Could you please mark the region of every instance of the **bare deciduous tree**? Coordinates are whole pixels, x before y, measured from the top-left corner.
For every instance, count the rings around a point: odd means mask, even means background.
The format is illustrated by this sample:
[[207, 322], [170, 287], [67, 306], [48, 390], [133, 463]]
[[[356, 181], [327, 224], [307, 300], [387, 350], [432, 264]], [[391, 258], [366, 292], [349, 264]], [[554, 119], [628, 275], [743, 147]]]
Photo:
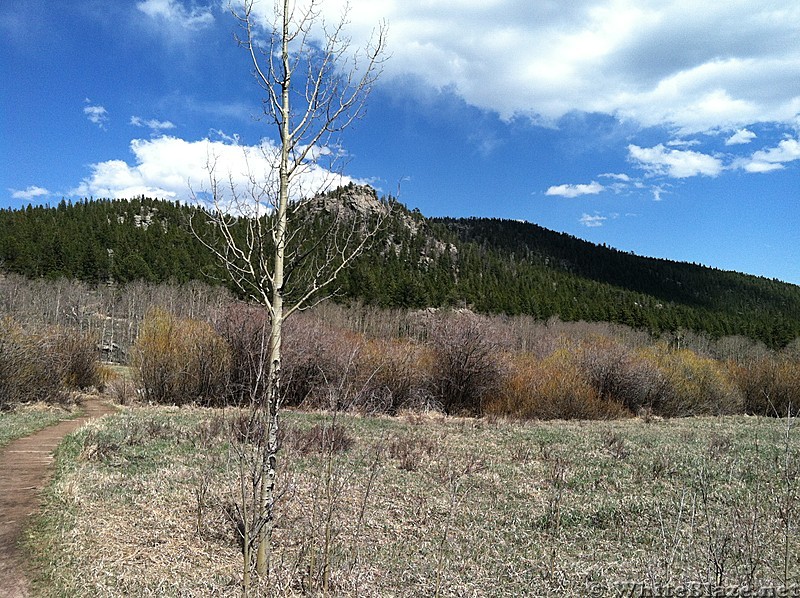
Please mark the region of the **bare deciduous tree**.
[[[353, 216], [348, 219], [334, 218], [325, 235], [306, 236], [310, 201], [342, 178], [335, 175], [341, 155], [337, 137], [362, 113], [366, 99], [382, 68], [386, 28], [382, 23], [365, 49], [353, 52], [346, 33], [347, 11], [333, 27], [322, 18], [321, 0], [276, 0], [271, 24], [253, 0], [246, 0], [231, 10], [242, 30], [236, 41], [248, 52], [255, 79], [263, 92], [262, 102], [265, 119], [278, 132], [279, 144], [262, 143], [260, 152], [244, 152], [248, 170], [243, 184], [232, 171], [221, 179], [214, 155], [208, 159], [210, 215], [218, 233], [216, 241], [202, 239], [224, 265], [234, 284], [244, 295], [264, 306], [269, 316], [262, 336], [265, 365], [251, 397], [251, 428], [257, 430], [249, 440], [258, 456], [251, 460], [253, 471], [242, 472], [242, 510], [250, 514], [242, 521], [245, 539], [245, 555], [255, 553], [255, 570], [261, 576], [268, 575], [276, 476], [280, 399], [282, 333], [284, 322], [293, 313], [315, 302], [372, 237], [385, 210], [366, 223]], [[246, 556], [244, 570], [246, 589], [251, 565]], [[244, 476], [248, 476], [246, 502]]]

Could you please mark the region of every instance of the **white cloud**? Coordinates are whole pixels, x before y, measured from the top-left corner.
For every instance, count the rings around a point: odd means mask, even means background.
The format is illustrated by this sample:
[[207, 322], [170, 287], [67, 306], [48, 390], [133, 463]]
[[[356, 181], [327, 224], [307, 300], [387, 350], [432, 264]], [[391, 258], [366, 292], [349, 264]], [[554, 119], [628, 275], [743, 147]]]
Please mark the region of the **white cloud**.
[[[136, 162], [132, 165], [122, 160], [109, 160], [91, 165], [91, 175], [68, 193], [73, 196], [88, 197], [128, 198], [140, 195], [188, 201], [192, 199], [192, 188], [199, 196], [209, 185], [208, 165], [212, 163], [223, 192], [228, 192], [232, 183], [238, 194], [246, 194], [252, 181], [250, 175], [268, 186], [274, 182], [274, 167], [276, 163], [277, 146], [269, 140], [264, 140], [261, 145], [249, 146], [207, 139], [189, 141], [168, 135], [152, 139], [133, 139], [130, 146]], [[330, 185], [346, 184], [354, 179], [333, 173], [317, 164], [307, 164], [292, 191], [295, 197], [306, 196]]]
[[693, 147], [701, 144], [700, 140], [694, 139], [690, 140], [680, 139], [674, 139], [667, 142], [666, 145], [672, 147], [681, 147], [685, 148], [689, 147]]
[[584, 213], [580, 219], [581, 224], [587, 227], [599, 227], [603, 226], [608, 217], [597, 215], [590, 215]]
[[774, 163], [779, 163], [788, 162], [800, 159], [800, 141], [797, 139], [784, 139], [778, 145], [778, 147], [753, 153], [753, 160]]
[[800, 160], [800, 140], [789, 138], [781, 141], [777, 147], [754, 152], [750, 159], [743, 161], [743, 167], [747, 172], [756, 173], [765, 173], [777, 170], [783, 169], [785, 163]]
[[638, 182], [633, 180], [630, 176], [624, 173], [607, 172], [598, 176], [602, 178], [613, 180], [608, 186], [607, 184], [605, 188], [610, 190], [617, 194], [627, 191], [631, 188], [631, 185], [636, 186]]
[[622, 173], [604, 173], [599, 175], [599, 177], [604, 178], [612, 179], [612, 182], [604, 188], [611, 190], [614, 194], [619, 194], [626, 191], [630, 188], [631, 184], [635, 184], [629, 175]]
[[[103, 129], [105, 128], [105, 125], [109, 119], [107, 110], [102, 105], [88, 105], [83, 108], [84, 115], [85, 114], [89, 121]], [[88, 99], [84, 102], [91, 102]]]
[[662, 194], [665, 192], [662, 186], [654, 186], [652, 187], [651, 188], [651, 192], [653, 196], [653, 200], [656, 201], [661, 201], [662, 199]]
[[52, 194], [47, 189], [36, 186], [30, 186], [23, 190], [8, 189], [10, 190], [12, 199], [18, 199], [29, 200], [38, 197], [46, 196]]
[[199, 8], [195, 7], [188, 9], [179, 0], [145, 0], [137, 3], [137, 9], [153, 19], [161, 20], [166, 25], [172, 27], [176, 26], [188, 30], [198, 30], [213, 24], [214, 18], [210, 8]]
[[[735, 129], [757, 122], [792, 122], [800, 110], [800, 3], [789, 0], [765, 3], [741, 1], [699, 3], [688, 0], [576, 0], [569, 2], [532, 2], [528, 0], [454, 0], [446, 3], [423, 0], [350, 0], [353, 41], [360, 48], [381, 18], [390, 22], [389, 48], [392, 58], [386, 65], [387, 78], [410, 76], [428, 87], [452, 90], [471, 105], [495, 111], [507, 120], [520, 114], [551, 123], [572, 111], [597, 112], [634, 120], [645, 126], [669, 126], [684, 134]], [[345, 0], [332, 0], [321, 5], [327, 19], [337, 19]], [[270, 19], [273, 3], [265, 1], [258, 5]]]
[[235, 133], [231, 135], [227, 135], [224, 131], [217, 129], [213, 129], [209, 132], [210, 136], [223, 141], [228, 144], [235, 145], [239, 145], [240, 141], [240, 137], [239, 134]]
[[738, 129], [735, 133], [726, 140], [725, 145], [732, 145], [747, 144], [757, 137], [755, 133], [747, 129]]
[[552, 196], [558, 196], [572, 198], [589, 194], [598, 194], [604, 190], [604, 186], [593, 180], [590, 184], [565, 184], [549, 187], [545, 193], [545, 195]]
[[716, 176], [724, 170], [724, 165], [720, 159], [710, 155], [688, 150], [674, 150], [665, 148], [663, 144], [650, 148], [644, 148], [634, 145], [628, 145], [629, 158], [651, 175], [665, 175], [675, 178], [686, 178], [699, 175]]
[[783, 169], [784, 168], [783, 164], [778, 163], [758, 162], [747, 162], [742, 166], [746, 172], [753, 173], [767, 173]]
[[598, 176], [605, 178], [609, 178], [620, 181], [625, 182], [630, 182], [631, 180], [630, 176], [626, 174], [622, 173], [605, 173]]
[[175, 125], [169, 121], [159, 121], [155, 119], [143, 119], [137, 116], [132, 116], [129, 123], [133, 126], [142, 127], [147, 127], [156, 132], [175, 128]]

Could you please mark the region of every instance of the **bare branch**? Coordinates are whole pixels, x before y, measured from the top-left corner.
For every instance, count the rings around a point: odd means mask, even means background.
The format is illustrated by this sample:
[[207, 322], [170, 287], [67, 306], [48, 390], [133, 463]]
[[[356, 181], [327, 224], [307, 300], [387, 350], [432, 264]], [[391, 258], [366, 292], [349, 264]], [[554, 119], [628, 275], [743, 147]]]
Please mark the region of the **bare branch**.
[[[280, 144], [277, 152], [262, 145], [261, 157], [268, 172], [257, 172], [246, 150], [244, 184], [229, 171], [226, 184], [219, 177], [216, 156], [208, 156], [208, 206], [207, 217], [218, 233], [218, 239], [200, 239], [226, 269], [234, 286], [245, 296], [268, 308], [269, 334], [262, 346], [262, 361], [268, 369], [263, 376], [266, 397], [253, 396], [251, 420], [263, 423], [266, 439], [259, 444], [254, 457], [241, 458], [240, 476], [250, 475], [249, 485], [241, 478], [240, 516], [244, 523], [243, 540], [246, 545], [244, 569], [246, 594], [254, 549], [256, 573], [268, 575], [274, 504], [280, 403], [282, 329], [285, 319], [316, 300], [372, 241], [389, 209], [377, 212], [372, 223], [354, 213], [348, 222], [336, 212], [322, 235], [314, 239], [312, 229], [324, 216], [309, 209], [307, 200], [318, 196], [336, 178], [333, 168], [341, 158], [337, 136], [362, 115], [367, 97], [381, 72], [386, 41], [386, 26], [382, 23], [362, 55], [350, 51], [351, 40], [346, 36], [347, 10], [332, 28], [321, 22], [321, 0], [299, 3], [288, 0], [276, 0], [272, 27], [265, 28], [258, 22], [254, 0], [242, 0], [241, 6], [229, 7], [240, 28], [235, 40], [248, 54], [256, 83], [263, 92], [262, 111], [275, 127]], [[322, 187], [307, 192], [303, 181], [323, 175]], [[245, 499], [245, 487], [251, 500], [249, 513]], [[321, 24], [322, 40], [317, 40]]]

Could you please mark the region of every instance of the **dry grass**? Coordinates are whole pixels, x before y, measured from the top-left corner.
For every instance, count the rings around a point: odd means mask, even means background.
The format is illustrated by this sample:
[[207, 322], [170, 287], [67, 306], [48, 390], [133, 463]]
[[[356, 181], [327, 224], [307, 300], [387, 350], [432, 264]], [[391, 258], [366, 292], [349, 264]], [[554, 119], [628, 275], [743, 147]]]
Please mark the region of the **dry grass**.
[[[274, 573], [259, 589], [266, 595], [314, 595], [324, 593], [343, 596], [455, 596], [586, 595], [590, 584], [629, 580], [656, 583], [679, 581], [758, 585], [800, 583], [800, 539], [797, 532], [800, 442], [785, 420], [739, 416], [660, 420], [636, 418], [622, 421], [526, 423], [419, 416], [369, 418], [337, 415], [337, 434], [353, 441], [331, 451], [308, 449], [331, 422], [330, 416], [289, 412], [285, 417], [288, 433], [283, 445]], [[73, 596], [239, 596], [241, 555], [230, 516], [231, 476], [222, 411], [200, 409], [134, 408], [91, 425], [64, 444], [44, 515], [28, 541], [42, 561], [41, 594]]]

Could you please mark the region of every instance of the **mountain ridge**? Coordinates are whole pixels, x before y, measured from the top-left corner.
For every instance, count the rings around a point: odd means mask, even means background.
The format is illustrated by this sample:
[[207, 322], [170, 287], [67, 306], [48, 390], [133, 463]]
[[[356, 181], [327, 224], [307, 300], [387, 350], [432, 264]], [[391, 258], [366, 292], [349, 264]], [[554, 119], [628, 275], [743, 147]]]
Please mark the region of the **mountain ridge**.
[[[779, 348], [800, 336], [800, 286], [772, 279], [661, 258], [646, 257], [596, 244], [531, 223], [491, 218], [427, 218], [390, 197], [380, 199], [372, 188], [349, 185], [318, 198], [315, 218], [323, 218], [336, 204], [361, 216], [385, 217], [372, 249], [361, 255], [339, 278], [339, 301], [359, 301], [388, 308], [466, 306], [481, 312], [571, 320], [610, 321], [647, 329], [655, 333], [686, 328], [714, 336], [745, 335]], [[200, 206], [140, 197], [127, 200], [86, 200], [73, 203], [0, 210], [0, 269], [30, 277], [73, 278], [94, 282], [143, 280], [187, 282], [191, 280], [224, 281], [225, 272], [187, 227], [190, 219], [199, 224], [200, 234], [214, 236]], [[316, 223], [309, 227], [310, 232], [329, 230]]]

